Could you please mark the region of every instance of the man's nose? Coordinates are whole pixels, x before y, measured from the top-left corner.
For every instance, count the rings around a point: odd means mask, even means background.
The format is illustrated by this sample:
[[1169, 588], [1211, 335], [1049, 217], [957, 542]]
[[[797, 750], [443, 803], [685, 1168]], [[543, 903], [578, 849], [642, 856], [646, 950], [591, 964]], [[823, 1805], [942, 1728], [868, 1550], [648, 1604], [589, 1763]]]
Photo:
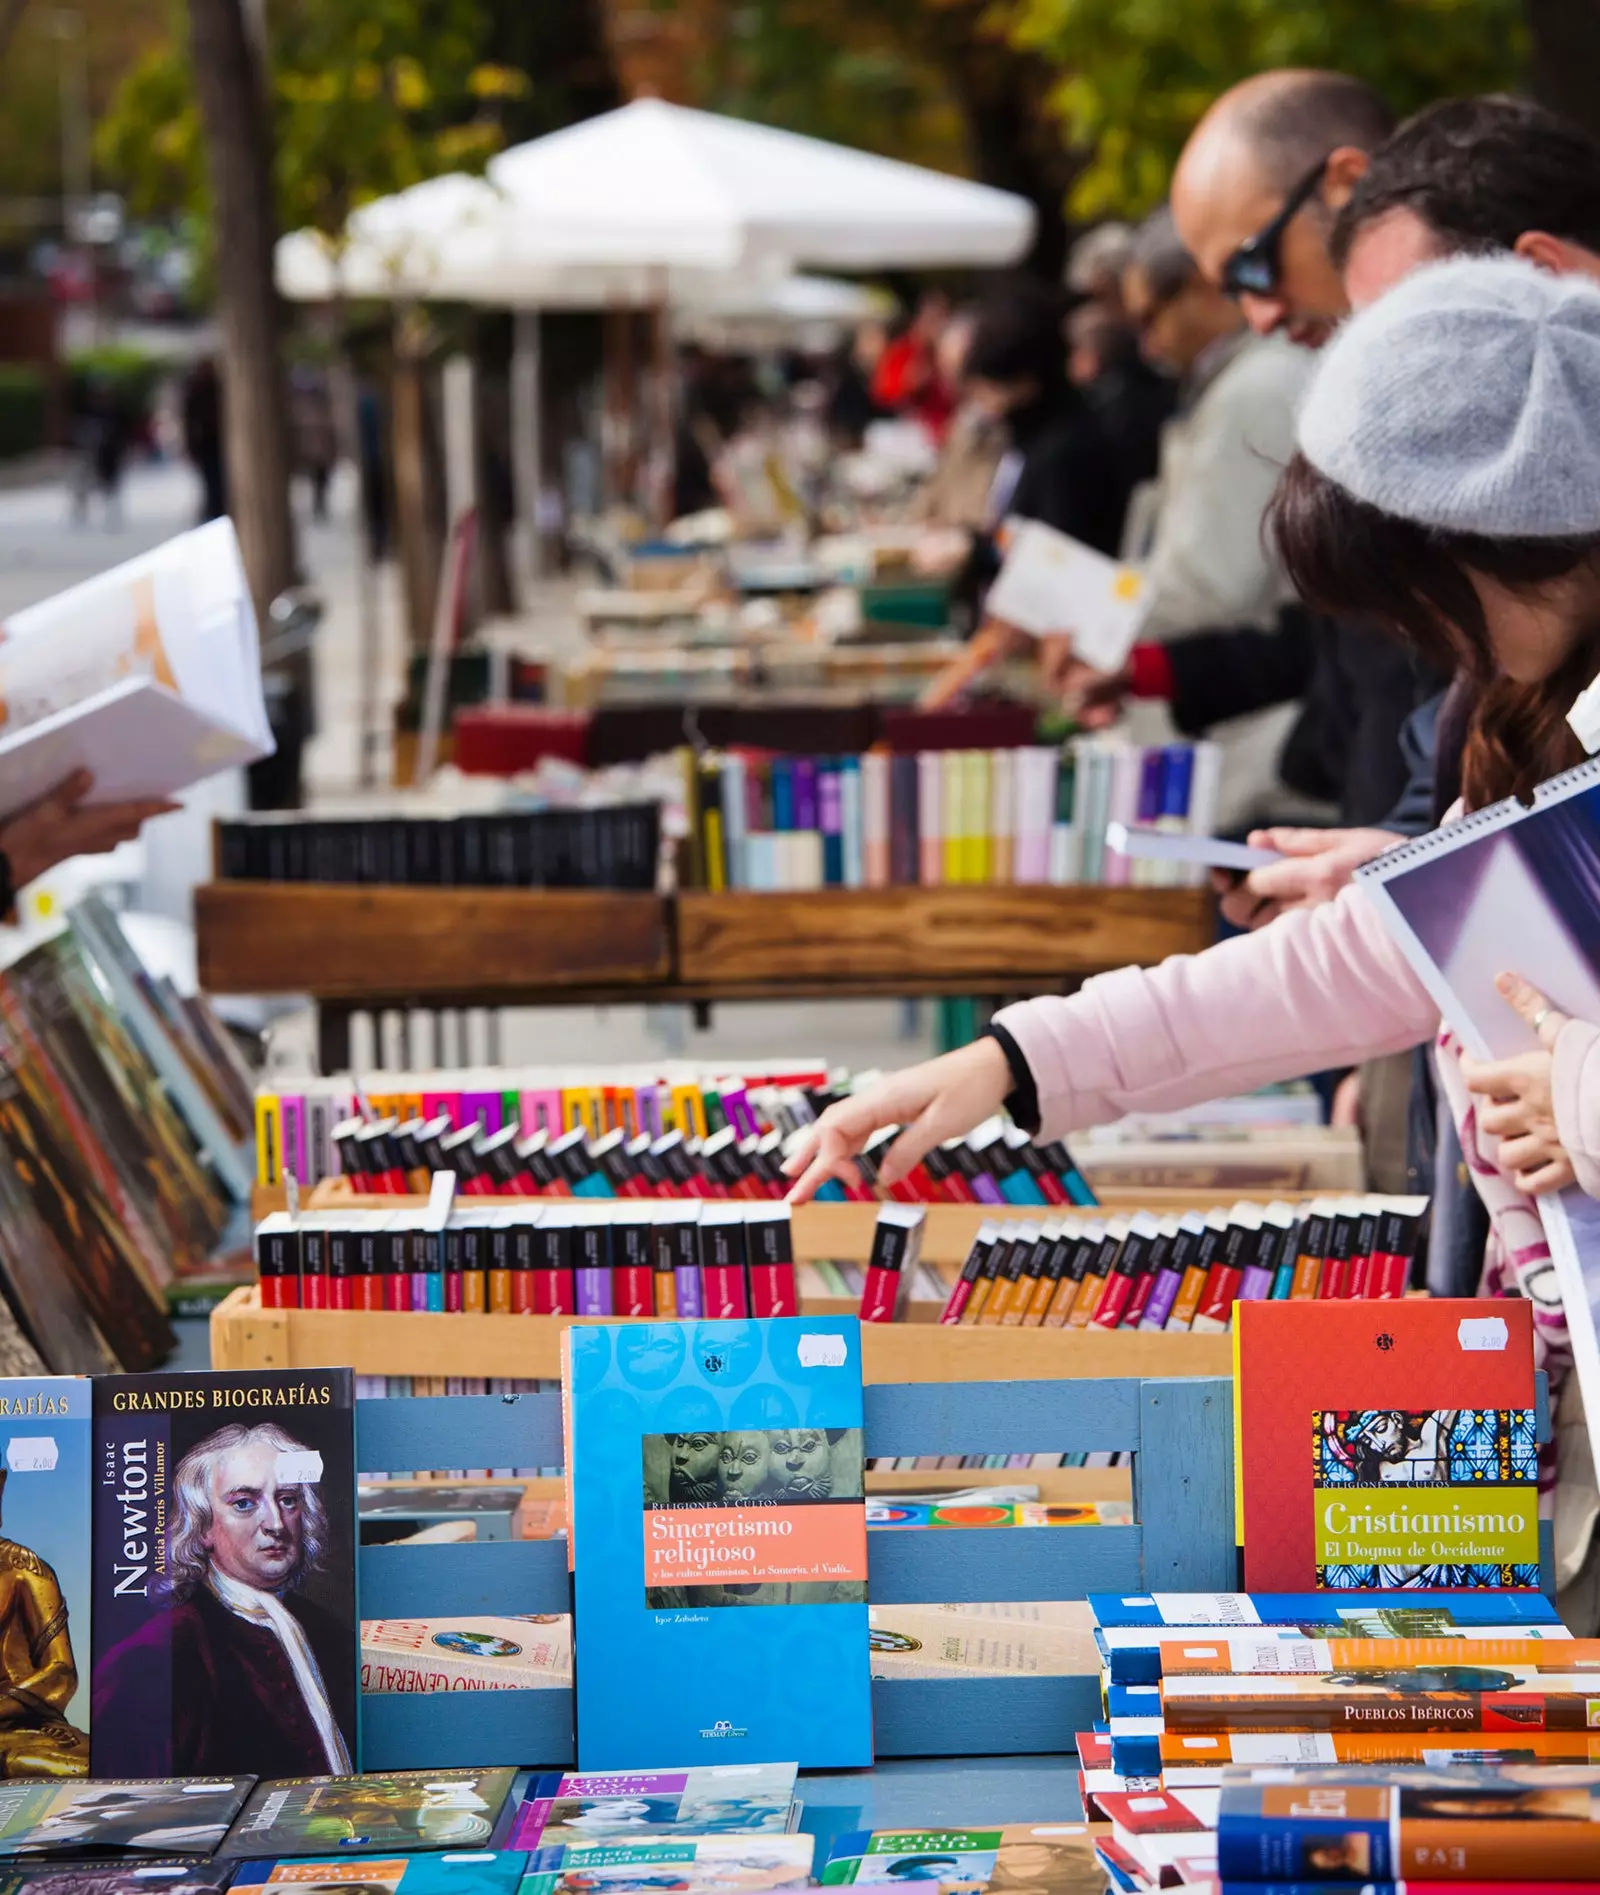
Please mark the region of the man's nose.
[[1287, 303], [1280, 297], [1259, 295], [1247, 292], [1239, 295], [1239, 306], [1249, 327], [1258, 335], [1269, 336], [1284, 325], [1288, 317]]
[[276, 1495], [269, 1492], [262, 1495], [262, 1522], [267, 1531], [278, 1532], [282, 1530], [284, 1522], [284, 1515]]

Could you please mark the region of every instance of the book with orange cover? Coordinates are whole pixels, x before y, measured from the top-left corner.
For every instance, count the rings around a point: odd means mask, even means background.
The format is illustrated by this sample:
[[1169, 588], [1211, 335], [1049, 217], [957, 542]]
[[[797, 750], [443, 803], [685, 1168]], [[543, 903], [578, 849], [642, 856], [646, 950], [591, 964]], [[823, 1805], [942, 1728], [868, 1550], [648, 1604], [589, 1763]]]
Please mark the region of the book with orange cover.
[[1540, 1582], [1532, 1307], [1522, 1299], [1397, 1301], [1248, 1301], [1234, 1310], [1236, 1510], [1245, 1585], [1250, 1591], [1536, 1589]]
[[[1346, 1732], [1373, 1729], [1507, 1733], [1555, 1731], [1586, 1732], [1600, 1727], [1600, 1673], [1549, 1673], [1527, 1667], [1456, 1662], [1402, 1670], [1335, 1673], [1319, 1676], [1162, 1677], [1159, 1707], [1166, 1731], [1241, 1731]], [[1113, 1709], [1112, 1736], [1119, 1734]]]
[[1466, 1637], [1289, 1639], [1278, 1641], [1245, 1637], [1197, 1638], [1161, 1642], [1161, 1676], [1312, 1675], [1353, 1672], [1398, 1671], [1431, 1666], [1510, 1666], [1537, 1671], [1572, 1673], [1600, 1671], [1600, 1639], [1542, 1639], [1519, 1636]]

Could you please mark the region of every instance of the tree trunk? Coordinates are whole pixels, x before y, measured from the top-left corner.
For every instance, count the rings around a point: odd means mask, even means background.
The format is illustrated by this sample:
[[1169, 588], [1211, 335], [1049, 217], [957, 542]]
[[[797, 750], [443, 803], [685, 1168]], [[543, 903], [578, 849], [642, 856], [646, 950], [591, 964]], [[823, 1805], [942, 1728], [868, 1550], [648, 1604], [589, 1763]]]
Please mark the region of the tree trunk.
[[391, 409], [396, 541], [402, 578], [408, 646], [414, 651], [426, 651], [431, 635], [438, 570], [438, 549], [433, 531], [428, 489], [424, 376], [426, 346], [421, 321], [412, 310], [395, 311]]
[[1530, 82], [1533, 95], [1545, 106], [1564, 114], [1600, 137], [1600, 9], [1593, 0], [1526, 0], [1526, 16], [1532, 39]]
[[287, 393], [281, 350], [281, 313], [272, 275], [276, 226], [272, 197], [272, 161], [264, 79], [240, 0], [189, 0], [190, 45], [214, 207], [225, 446], [229, 503], [258, 615], [298, 576], [289, 496], [291, 464]]

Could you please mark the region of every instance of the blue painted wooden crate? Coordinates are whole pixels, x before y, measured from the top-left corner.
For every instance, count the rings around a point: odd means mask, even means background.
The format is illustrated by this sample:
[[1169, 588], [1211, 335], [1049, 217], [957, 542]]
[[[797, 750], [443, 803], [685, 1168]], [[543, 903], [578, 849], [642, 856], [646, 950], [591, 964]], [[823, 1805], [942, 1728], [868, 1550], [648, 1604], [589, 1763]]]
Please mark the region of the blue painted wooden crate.
[[[1234, 1585], [1231, 1384], [1225, 1379], [1123, 1380], [877, 1385], [865, 1389], [865, 1443], [868, 1456], [1120, 1451], [1133, 1455], [1136, 1526], [878, 1532], [869, 1537], [870, 1599], [885, 1604], [1069, 1600], [1097, 1591], [1218, 1591]], [[873, 1687], [875, 1747], [881, 1757], [1060, 1752], [1098, 1711], [1098, 1681], [1088, 1677], [876, 1681]], [[366, 1696], [362, 1706], [363, 1762], [367, 1768], [508, 1763], [557, 1766], [573, 1761], [572, 1694], [564, 1690]], [[363, 1547], [359, 1557], [360, 1607], [364, 1619], [567, 1612], [566, 1541]], [[373, 1473], [458, 1466], [554, 1466], [563, 1461], [558, 1394], [360, 1401], [357, 1405], [358, 1466]]]

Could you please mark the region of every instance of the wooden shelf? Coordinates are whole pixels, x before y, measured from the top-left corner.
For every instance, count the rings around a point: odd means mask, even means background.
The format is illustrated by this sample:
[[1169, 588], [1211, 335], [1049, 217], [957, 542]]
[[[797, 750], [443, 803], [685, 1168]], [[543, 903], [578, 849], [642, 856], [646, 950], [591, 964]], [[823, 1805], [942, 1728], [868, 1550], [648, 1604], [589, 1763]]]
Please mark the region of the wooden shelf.
[[[560, 1331], [574, 1321], [654, 1319], [577, 1319], [525, 1316], [264, 1309], [255, 1288], [232, 1291], [211, 1316], [211, 1362], [216, 1370], [346, 1366], [361, 1374], [557, 1378], [560, 1373]], [[894, 1323], [863, 1326], [863, 1368], [867, 1383], [933, 1383], [988, 1380], [1025, 1381], [1088, 1377], [1224, 1375], [1231, 1373], [1231, 1336], [1050, 1329], [949, 1328], [933, 1323]]]
[[832, 890], [822, 894], [686, 893], [678, 898], [677, 977], [685, 986], [712, 985], [732, 996], [742, 987], [767, 989], [797, 983], [852, 992], [863, 979], [902, 991], [928, 984], [947, 992], [1046, 986], [1131, 962], [1145, 964], [1205, 946], [1212, 937], [1211, 899], [1204, 891], [1111, 887], [961, 886]]
[[572, 988], [647, 989], [672, 975], [672, 947], [665, 904], [656, 895], [601, 891], [356, 887], [217, 881], [195, 890], [199, 982], [212, 993], [310, 993], [320, 999], [379, 1002], [391, 998], [441, 996], [477, 1000], [548, 991], [556, 999]]
[[306, 993], [340, 1007], [408, 1001], [432, 1005], [734, 999], [833, 994], [956, 994], [1057, 988], [1100, 970], [1202, 949], [1213, 937], [1211, 898], [1201, 890], [1091, 887], [966, 886], [818, 891], [804, 894], [688, 893], [676, 898], [614, 892], [335, 886], [217, 880], [195, 891], [200, 984], [213, 993]]

